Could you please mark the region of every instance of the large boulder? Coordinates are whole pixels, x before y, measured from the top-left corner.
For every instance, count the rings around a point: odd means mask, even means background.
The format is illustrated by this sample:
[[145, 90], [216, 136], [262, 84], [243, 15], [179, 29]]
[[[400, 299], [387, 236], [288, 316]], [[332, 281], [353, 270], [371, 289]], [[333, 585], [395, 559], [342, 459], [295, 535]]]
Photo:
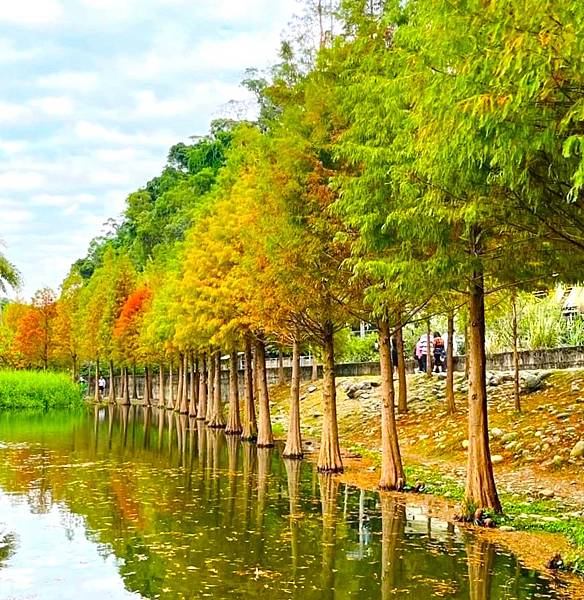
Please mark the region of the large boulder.
[[529, 392], [533, 392], [541, 389], [542, 385], [542, 379], [540, 375], [532, 372], [527, 371], [521, 373], [520, 378], [521, 387], [524, 391]]

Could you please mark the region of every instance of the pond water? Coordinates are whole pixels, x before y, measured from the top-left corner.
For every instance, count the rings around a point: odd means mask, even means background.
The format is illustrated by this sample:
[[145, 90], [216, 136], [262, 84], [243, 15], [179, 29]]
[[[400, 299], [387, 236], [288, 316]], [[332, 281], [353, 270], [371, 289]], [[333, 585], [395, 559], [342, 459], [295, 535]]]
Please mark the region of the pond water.
[[0, 414], [0, 599], [123, 599], [127, 598], [308, 599], [379, 598], [501, 600], [557, 598], [551, 583], [536, 573], [522, 568], [513, 556], [455, 526], [429, 517], [389, 495], [363, 491], [340, 483], [335, 478], [317, 474], [311, 463], [281, 460], [279, 449], [261, 449], [204, 427], [202, 423], [172, 413], [137, 407], [97, 407], [77, 413]]

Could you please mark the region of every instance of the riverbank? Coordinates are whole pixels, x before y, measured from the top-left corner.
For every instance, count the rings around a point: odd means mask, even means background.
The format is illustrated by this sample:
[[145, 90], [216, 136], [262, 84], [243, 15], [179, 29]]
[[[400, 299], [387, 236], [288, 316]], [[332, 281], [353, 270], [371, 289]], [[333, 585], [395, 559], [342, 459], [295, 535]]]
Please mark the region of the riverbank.
[[[541, 570], [556, 553], [566, 560], [577, 562], [584, 553], [584, 459], [579, 453], [579, 441], [584, 439], [584, 370], [524, 372], [522, 379], [522, 413], [515, 412], [511, 377], [504, 373], [490, 374], [489, 397], [491, 444], [495, 475], [505, 514], [496, 530], [481, 530], [481, 534], [498, 541], [520, 556], [527, 566]], [[445, 379], [439, 376], [429, 378], [424, 374], [408, 375], [409, 409], [407, 414], [398, 416], [398, 427], [403, 458], [409, 483], [423, 482], [426, 486], [426, 494], [409, 494], [408, 501], [419, 503], [445, 518], [452, 519], [459, 509], [466, 473], [466, 384], [461, 373], [455, 376], [457, 414], [447, 415], [445, 405]], [[374, 490], [378, 483], [380, 458], [380, 402], [379, 377], [354, 377], [337, 379], [339, 432], [346, 469], [341, 480]], [[307, 457], [314, 457], [320, 436], [321, 404], [321, 382], [302, 384], [302, 425]], [[283, 436], [287, 426], [288, 389], [276, 386], [272, 391], [275, 431]], [[581, 593], [584, 598], [584, 584], [581, 578], [568, 577]]]

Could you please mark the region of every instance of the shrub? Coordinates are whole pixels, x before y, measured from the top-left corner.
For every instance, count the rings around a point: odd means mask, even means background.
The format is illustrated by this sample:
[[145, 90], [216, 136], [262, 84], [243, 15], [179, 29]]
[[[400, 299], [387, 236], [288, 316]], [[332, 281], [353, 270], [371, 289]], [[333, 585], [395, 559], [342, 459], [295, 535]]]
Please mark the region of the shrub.
[[27, 371], [0, 371], [0, 409], [14, 409], [72, 407], [81, 405], [83, 400], [80, 386], [72, 382], [67, 375], [59, 373]]

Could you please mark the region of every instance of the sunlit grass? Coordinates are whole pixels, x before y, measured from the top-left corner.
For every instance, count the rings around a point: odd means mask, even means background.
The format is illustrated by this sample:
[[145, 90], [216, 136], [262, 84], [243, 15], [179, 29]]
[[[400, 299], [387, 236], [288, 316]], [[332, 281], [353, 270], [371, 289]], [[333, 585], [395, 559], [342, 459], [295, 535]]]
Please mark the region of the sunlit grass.
[[25, 409], [38, 408], [42, 409], [79, 406], [83, 402], [81, 390], [78, 385], [74, 384], [66, 374], [47, 372], [25, 371], [0, 371], [0, 409]]

